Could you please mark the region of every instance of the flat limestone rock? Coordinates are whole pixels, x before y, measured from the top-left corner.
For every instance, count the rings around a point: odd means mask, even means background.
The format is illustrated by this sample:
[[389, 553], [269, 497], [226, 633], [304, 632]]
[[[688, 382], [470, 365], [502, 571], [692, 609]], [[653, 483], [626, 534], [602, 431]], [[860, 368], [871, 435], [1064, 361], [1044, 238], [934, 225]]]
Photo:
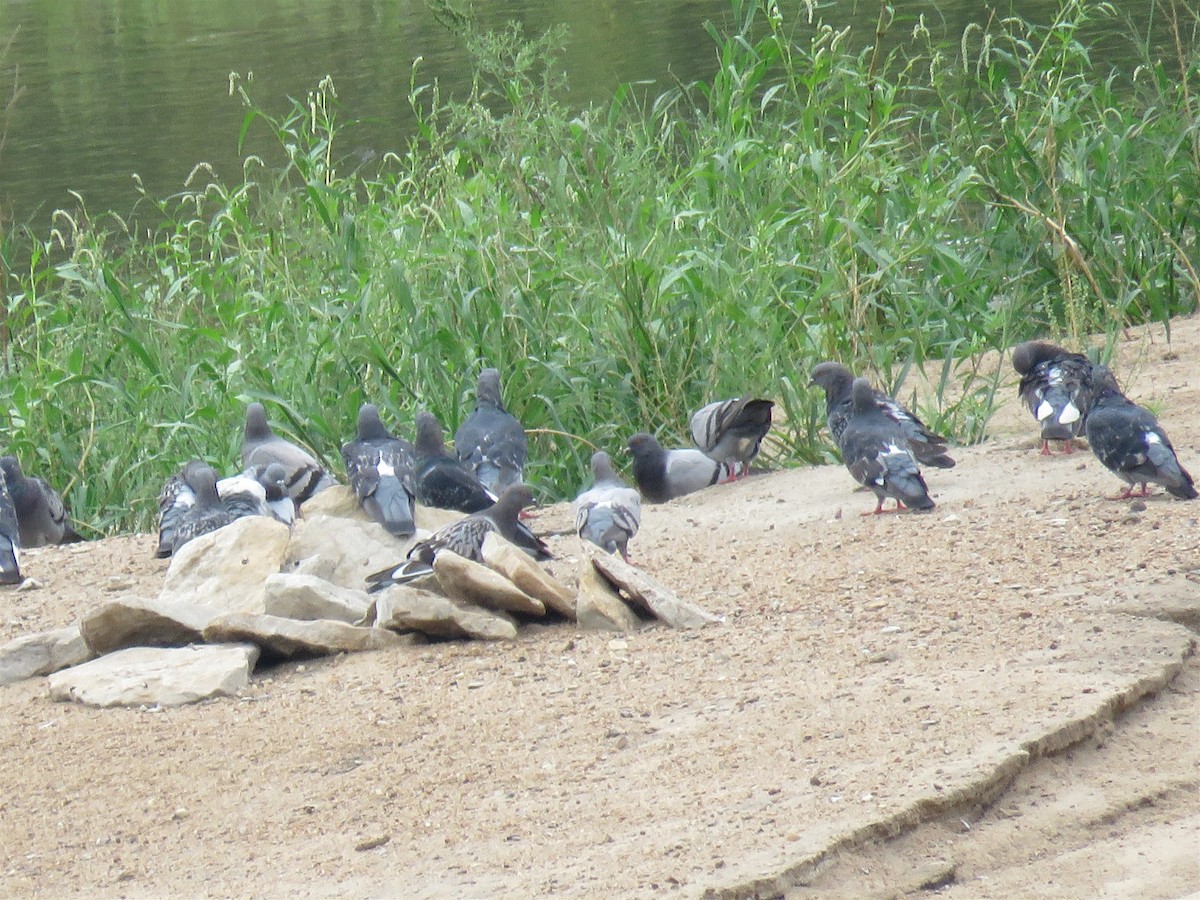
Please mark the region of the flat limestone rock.
[[261, 613], [264, 608], [264, 593], [266, 577], [279, 571], [287, 549], [291, 531], [284, 523], [262, 516], [249, 516], [190, 541], [173, 556], [160, 595], [162, 599], [187, 602], [207, 606], [222, 612], [242, 612]]
[[593, 565], [606, 580], [630, 596], [632, 600], [656, 618], [674, 627], [681, 628], [697, 628], [709, 624], [722, 622], [723, 618], [708, 612], [695, 604], [681, 598], [644, 573], [627, 563], [617, 555], [612, 555], [599, 551], [585, 550], [590, 556]]
[[576, 619], [575, 594], [571, 589], [559, 582], [542, 569], [533, 558], [493, 531], [487, 535], [482, 546], [483, 564], [504, 576], [526, 594], [541, 601], [544, 605], [572, 621]]
[[580, 565], [579, 590], [576, 605], [578, 626], [583, 629], [622, 632], [636, 630], [641, 624], [641, 619], [634, 610], [622, 600], [617, 591], [608, 580], [599, 574], [589, 557], [584, 555]]
[[[366, 523], [376, 524], [374, 520], [362, 507], [360, 502], [352, 487], [345, 485], [336, 485], [319, 493], [303, 504], [304, 517], [328, 516], [354, 520]], [[450, 510], [444, 510], [416, 505], [414, 512], [414, 520], [418, 530], [432, 533], [447, 524], [463, 517], [463, 513]]]
[[64, 628], [22, 636], [0, 646], [0, 686], [28, 678], [45, 675], [86, 662], [95, 657], [83, 639], [78, 625], [71, 625]]
[[180, 647], [202, 642], [203, 630], [220, 612], [212, 607], [164, 598], [147, 599], [130, 596], [109, 601], [88, 613], [81, 619], [79, 628], [83, 638], [94, 655], [102, 655], [133, 646]]
[[[338, 586], [355, 590], [365, 590], [368, 575], [403, 561], [411, 541], [402, 541], [391, 535], [378, 523], [322, 514], [308, 516], [306, 505], [306, 517], [297, 525], [282, 566], [284, 573], [301, 573], [319, 577]], [[335, 487], [321, 492], [317, 498], [343, 488]]]
[[517, 635], [516, 623], [504, 614], [476, 607], [462, 607], [446, 597], [406, 585], [394, 585], [375, 595], [374, 620], [377, 627], [403, 631], [417, 631], [437, 637], [495, 640], [515, 639]]
[[487, 567], [447, 550], [441, 550], [435, 558], [433, 565], [434, 573], [442, 589], [449, 597], [492, 609], [540, 617], [545, 615], [545, 605], [539, 600], [531, 597], [506, 578]]
[[176, 706], [224, 695], [234, 695], [248, 684], [250, 673], [259, 655], [258, 647], [246, 644], [201, 645], [184, 648], [129, 648], [53, 674], [48, 678], [51, 700], [72, 701], [100, 707], [153, 705]]
[[278, 573], [268, 577], [265, 585], [264, 612], [269, 615], [301, 620], [330, 619], [354, 624], [361, 620], [371, 605], [370, 599], [365, 591], [338, 586], [322, 578], [310, 575], [291, 573]]
[[381, 649], [412, 643], [394, 632], [379, 628], [360, 627], [335, 620], [302, 621], [275, 616], [232, 613], [215, 618], [205, 629], [203, 638], [211, 643], [250, 643], [259, 647], [265, 660], [275, 661], [297, 657], [320, 656]]

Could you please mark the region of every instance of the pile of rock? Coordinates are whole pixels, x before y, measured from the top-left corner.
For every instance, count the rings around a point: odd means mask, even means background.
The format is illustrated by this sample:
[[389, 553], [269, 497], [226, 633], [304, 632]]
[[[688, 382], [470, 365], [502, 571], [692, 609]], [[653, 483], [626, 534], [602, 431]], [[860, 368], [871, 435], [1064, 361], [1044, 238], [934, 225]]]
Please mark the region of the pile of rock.
[[[127, 597], [105, 603], [69, 628], [23, 637], [0, 649], [0, 684], [47, 674], [52, 698], [98, 705], [176, 705], [241, 690], [257, 663], [392, 647], [432, 638], [515, 639], [523, 622], [553, 620], [578, 623], [579, 627], [628, 631], [653, 618], [678, 627], [697, 627], [719, 619], [683, 600], [619, 558], [579, 544], [580, 575], [577, 589], [557, 581], [528, 556], [493, 533], [484, 545], [484, 565], [444, 551], [436, 558], [433, 576], [368, 595], [365, 576], [395, 563], [408, 549], [362, 513], [348, 488], [334, 488], [314, 497], [294, 530], [265, 517], [246, 517], [187, 544], [173, 557], [160, 594], [154, 599]], [[418, 539], [444, 524], [453, 513], [418, 509]]]

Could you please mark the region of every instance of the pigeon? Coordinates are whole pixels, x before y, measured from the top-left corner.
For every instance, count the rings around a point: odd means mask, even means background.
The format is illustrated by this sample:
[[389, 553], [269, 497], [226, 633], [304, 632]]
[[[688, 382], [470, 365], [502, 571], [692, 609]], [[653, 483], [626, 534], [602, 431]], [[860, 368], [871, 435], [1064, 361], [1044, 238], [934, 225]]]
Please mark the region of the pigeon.
[[[885, 415], [901, 426], [907, 445], [920, 464], [941, 468], [952, 468], [956, 461], [946, 454], [946, 439], [930, 430], [920, 419], [902, 404], [881, 391], [875, 390], [872, 397]], [[834, 442], [840, 447], [842, 433], [851, 414], [851, 388], [854, 377], [848, 368], [836, 362], [822, 362], [813, 368], [810, 383], [825, 389], [827, 404], [827, 424]]]
[[[250, 467], [244, 474], [251, 477], [264, 488], [265, 503], [273, 517], [290, 527], [294, 525], [296, 517], [296, 504], [288, 492], [287, 472], [283, 465], [278, 463], [272, 463], [268, 465], [258, 465]], [[218, 485], [218, 493], [224, 496], [222, 488], [223, 480]]]
[[493, 506], [444, 526], [428, 538], [417, 542], [409, 551], [405, 562], [388, 568], [367, 577], [371, 592], [379, 591], [393, 584], [401, 584], [431, 573], [435, 557], [441, 550], [448, 550], [473, 561], [481, 562], [483, 542], [489, 533], [495, 532], [538, 560], [553, 558], [547, 546], [517, 519], [520, 511], [533, 502], [532, 490], [524, 483], [507, 486]]
[[256, 402], [247, 407], [244, 436], [241, 452], [243, 466], [248, 469], [258, 465], [280, 464], [285, 469], [287, 493], [299, 505], [317, 493], [335, 485], [336, 479], [310, 453], [291, 442], [275, 434], [266, 419], [264, 407]]
[[634, 478], [643, 497], [652, 502], [664, 502], [733, 478], [734, 469], [730, 464], [714, 460], [695, 448], [665, 450], [651, 434], [643, 432], [630, 437], [628, 446], [633, 458]]
[[478, 377], [475, 408], [460, 425], [454, 439], [455, 449], [459, 460], [466, 464], [489, 490], [496, 492], [503, 490], [506, 486], [521, 481], [528, 453], [527, 439], [521, 423], [505, 409], [501, 399], [499, 371], [493, 367], [482, 371]]
[[469, 513], [479, 512], [491, 506], [498, 497], [454, 456], [446, 451], [441, 424], [432, 413], [421, 411], [416, 416], [416, 436], [414, 468], [416, 480], [416, 500], [426, 506]]
[[14, 508], [18, 525], [19, 546], [23, 548], [31, 548], [82, 541], [82, 536], [75, 532], [70, 523], [68, 511], [58, 493], [42, 478], [34, 476], [25, 476], [16, 457], [10, 455], [0, 458], [0, 464]]
[[[181, 506], [171, 506], [172, 514], [167, 522], [170, 539], [170, 553], [164, 555], [174, 555], [182, 547], [195, 538], [218, 529], [234, 521], [238, 516], [225, 505], [218, 494], [216, 474], [210, 466], [199, 460], [193, 460], [185, 465], [180, 475], [175, 476], [180, 483], [173, 489], [173, 496], [177, 498], [190, 496], [190, 501]], [[160, 496], [160, 512], [163, 499], [169, 495], [170, 480]], [[163, 519], [160, 515], [160, 555], [162, 550]]]
[[1051, 455], [1049, 440], [1064, 441], [1064, 453], [1073, 453], [1072, 438], [1085, 434], [1086, 420], [1093, 396], [1091, 385], [1092, 363], [1084, 356], [1043, 341], [1029, 341], [1016, 346], [1012, 352], [1013, 367], [1021, 376], [1018, 395], [1041, 425], [1041, 455]]
[[416, 531], [414, 518], [415, 486], [412, 445], [388, 432], [381, 422], [378, 409], [374, 404], [365, 403], [359, 408], [356, 439], [342, 445], [341, 452], [351, 484], [363, 508], [391, 534], [399, 538], [410, 538]]
[[23, 579], [19, 567], [20, 545], [18, 521], [14, 504], [7, 486], [7, 479], [0, 473], [0, 584], [19, 584]]
[[1131, 401], [1122, 394], [1110, 370], [1099, 365], [1091, 371], [1092, 394], [1086, 425], [1086, 434], [1090, 447], [1101, 463], [1130, 485], [1123, 493], [1111, 499], [1125, 499], [1133, 496], [1134, 485], [1141, 484], [1141, 496], [1147, 496], [1149, 481], [1163, 485], [1171, 495], [1181, 499], [1195, 499], [1198, 495], [1191, 475], [1181, 466], [1171, 443], [1151, 412]]
[[857, 481], [874, 492], [878, 501], [875, 510], [862, 515], [881, 514], [885, 497], [893, 497], [897, 502], [897, 510], [907, 507], [917, 510], [931, 510], [935, 504], [930, 497], [915, 456], [909, 447], [904, 426], [896, 422], [875, 398], [875, 392], [867, 379], [859, 377], [852, 381], [850, 415], [842, 430], [840, 448], [846, 466]]
[[741, 477], [749, 474], [749, 462], [758, 454], [761, 442], [771, 426], [773, 401], [748, 396], [710, 403], [693, 414], [690, 421], [690, 431], [697, 447], [707, 456], [717, 462], [731, 464]]
[[592, 455], [591, 464], [595, 483], [575, 499], [573, 506], [575, 526], [579, 536], [597, 545], [609, 553], [619, 552], [628, 563], [628, 541], [638, 533], [641, 513], [641, 499], [637, 490], [626, 485], [615, 473], [609, 453], [598, 451]]

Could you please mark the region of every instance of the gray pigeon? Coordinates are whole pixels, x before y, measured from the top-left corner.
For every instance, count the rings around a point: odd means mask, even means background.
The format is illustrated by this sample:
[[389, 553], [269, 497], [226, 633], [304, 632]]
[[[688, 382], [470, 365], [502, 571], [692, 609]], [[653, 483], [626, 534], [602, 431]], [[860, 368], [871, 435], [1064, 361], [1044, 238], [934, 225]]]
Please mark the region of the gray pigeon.
[[487, 535], [494, 531], [538, 560], [553, 558], [550, 551], [518, 518], [520, 511], [533, 502], [533, 493], [527, 485], [520, 483], [507, 487], [493, 506], [444, 526], [428, 538], [418, 542], [411, 548], [404, 563], [390, 567], [367, 577], [372, 592], [430, 574], [436, 554], [445, 549], [476, 562], [481, 561], [483, 543]]
[[637, 491], [624, 483], [615, 472], [609, 454], [600, 450], [592, 455], [591, 464], [595, 483], [575, 499], [573, 506], [575, 526], [579, 536], [597, 545], [609, 553], [620, 552], [623, 558], [628, 561], [628, 541], [636, 535], [640, 525], [641, 499]]
[[1012, 352], [1013, 367], [1020, 375], [1019, 396], [1040, 424], [1042, 442], [1041, 455], [1050, 455], [1049, 440], [1064, 441], [1064, 453], [1073, 453], [1072, 438], [1085, 434], [1087, 416], [1092, 402], [1093, 392], [1091, 384], [1093, 366], [1087, 357], [1043, 341], [1029, 341], [1016, 346]]
[[[179, 549], [198, 536], [214, 531], [234, 521], [237, 517], [224, 503], [218, 494], [216, 474], [212, 468], [200, 460], [193, 460], [186, 464], [178, 477], [181, 484], [176, 496], [184, 496], [190, 492], [192, 501], [176, 516], [172, 517], [169, 524], [171, 541], [170, 546], [170, 555], [177, 553]], [[168, 492], [164, 489], [159, 503]], [[160, 548], [162, 538], [161, 523], [160, 519]]]
[[[221, 504], [231, 515], [230, 521], [244, 516], [257, 515], [272, 517], [290, 526], [294, 524], [296, 506], [286, 492], [285, 471], [280, 464], [252, 467], [245, 472], [216, 481], [216, 490]], [[171, 557], [176, 541], [178, 527], [196, 502], [196, 494], [186, 478], [187, 466], [167, 480], [158, 497], [159, 519], [159, 539], [155, 558]]]
[[[280, 463], [272, 463], [266, 466], [258, 465], [250, 467], [244, 474], [253, 478], [263, 488], [266, 505], [273, 517], [290, 527], [294, 525], [296, 517], [296, 504], [288, 492], [286, 469]], [[218, 492], [223, 496], [222, 487], [224, 480], [218, 483]]]
[[15, 508], [4, 476], [0, 473], [0, 584], [19, 584], [23, 580], [19, 567], [20, 546], [19, 529]]
[[415, 476], [413, 469], [413, 450], [411, 444], [392, 435], [382, 424], [377, 406], [365, 402], [358, 411], [356, 439], [342, 445], [341, 452], [351, 484], [363, 508], [392, 535], [406, 539], [414, 534]]
[[1134, 485], [1141, 484], [1141, 496], [1147, 496], [1149, 481], [1163, 485], [1171, 495], [1181, 499], [1195, 499], [1198, 495], [1192, 477], [1180, 464], [1170, 441], [1151, 412], [1127, 399], [1121, 392], [1113, 375], [1105, 366], [1092, 369], [1090, 385], [1093, 390], [1086, 425], [1086, 435], [1092, 451], [1103, 464], [1130, 486], [1113, 500], [1132, 497]]
[[497, 368], [487, 368], [478, 375], [475, 408], [461, 424], [455, 435], [454, 443], [457, 456], [491, 492], [499, 492], [507, 486], [521, 481], [528, 454], [527, 438], [520, 422], [505, 409], [501, 399], [500, 378]]
[[696, 448], [665, 450], [651, 434], [643, 432], [630, 437], [628, 446], [633, 458], [634, 478], [643, 497], [652, 502], [665, 502], [732, 478], [735, 472], [731, 465], [713, 460]]
[[840, 449], [846, 466], [856, 480], [873, 491], [877, 498], [877, 507], [863, 516], [882, 513], [885, 497], [893, 497], [897, 502], [897, 509], [908, 507], [918, 511], [932, 509], [935, 504], [929, 496], [915, 457], [909, 447], [904, 428], [890, 417], [875, 398], [875, 392], [866, 378], [855, 378], [852, 383], [850, 416], [842, 431]]
[[24, 475], [17, 459], [13, 456], [4, 456], [0, 461], [0, 469], [3, 473], [17, 518], [20, 545], [23, 549], [76, 542], [84, 539], [71, 526], [67, 509], [58, 493], [41, 477]]
[[693, 414], [690, 421], [690, 430], [697, 447], [707, 456], [717, 462], [732, 465], [736, 477], [749, 475], [749, 462], [758, 454], [762, 440], [771, 428], [773, 401], [748, 396], [710, 403]]
[[422, 411], [415, 417], [416, 435], [414, 470], [416, 477], [416, 498], [421, 504], [435, 508], [456, 510], [466, 513], [475, 513], [490, 507], [498, 498], [473, 473], [453, 455], [447, 452], [444, 444], [442, 427], [438, 419], [431, 413]]
[[[955, 465], [955, 460], [946, 454], [946, 439], [930, 430], [920, 419], [902, 404], [882, 391], [875, 390], [872, 396], [885, 415], [901, 426], [908, 447], [920, 464], [949, 469]], [[824, 388], [827, 401], [827, 424], [834, 443], [840, 447], [842, 433], [851, 415], [851, 388], [855, 377], [848, 368], [837, 362], [822, 362], [813, 368], [810, 384]]]
[[261, 403], [254, 402], [247, 407], [244, 435], [241, 453], [243, 467], [247, 469], [259, 465], [280, 464], [286, 472], [287, 493], [299, 505], [317, 493], [337, 484], [336, 480], [310, 453], [291, 442], [275, 434], [267, 421], [264, 408]]

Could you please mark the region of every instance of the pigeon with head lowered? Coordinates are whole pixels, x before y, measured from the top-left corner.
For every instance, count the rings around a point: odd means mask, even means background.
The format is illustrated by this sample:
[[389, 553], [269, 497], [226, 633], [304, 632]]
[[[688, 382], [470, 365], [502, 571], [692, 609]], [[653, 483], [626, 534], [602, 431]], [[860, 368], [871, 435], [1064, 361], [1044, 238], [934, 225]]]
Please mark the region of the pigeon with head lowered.
[[[272, 463], [268, 465], [258, 465], [250, 467], [244, 474], [251, 477], [263, 488], [265, 503], [272, 516], [290, 527], [296, 522], [296, 504], [288, 492], [287, 470], [280, 463]], [[223, 479], [218, 484], [218, 493], [224, 496], [221, 485], [228, 479]]]
[[406, 539], [414, 534], [415, 475], [413, 469], [413, 452], [411, 444], [392, 435], [382, 424], [377, 407], [370, 403], [363, 403], [358, 413], [356, 438], [343, 445], [341, 452], [351, 484], [363, 508], [392, 535]]
[[[955, 465], [955, 460], [946, 454], [946, 439], [930, 430], [919, 418], [902, 404], [882, 391], [874, 390], [873, 397], [881, 411], [900, 426], [908, 446], [920, 464], [949, 469]], [[837, 362], [823, 362], [815, 366], [811, 375], [811, 384], [824, 388], [827, 401], [827, 424], [834, 443], [840, 446], [842, 433], [851, 414], [851, 388], [855, 377], [848, 368]]]
[[729, 464], [739, 476], [749, 475], [749, 462], [758, 454], [761, 442], [771, 427], [773, 401], [748, 396], [710, 403], [694, 413], [690, 421], [690, 431], [697, 448], [716, 462]]
[[639, 530], [641, 511], [641, 500], [638, 491], [625, 484], [614, 471], [609, 453], [598, 451], [592, 455], [591, 464], [595, 483], [575, 499], [573, 507], [575, 525], [578, 535], [610, 553], [618, 552], [628, 561], [628, 542]]
[[873, 491], [877, 498], [877, 508], [863, 515], [882, 513], [885, 498], [892, 497], [897, 501], [897, 510], [906, 507], [916, 510], [928, 510], [934, 507], [915, 457], [906, 439], [904, 428], [890, 417], [875, 398], [875, 392], [866, 378], [857, 378], [852, 381], [850, 415], [842, 431], [840, 449], [846, 466], [856, 480]]
[[643, 497], [652, 502], [664, 502], [702, 489], [720, 482], [731, 480], [736, 471], [730, 464], [715, 461], [699, 450], [692, 448], [667, 450], [650, 434], [643, 432], [630, 437], [628, 444], [633, 460], [634, 478]]
[[436, 555], [444, 549], [463, 557], [477, 562], [481, 561], [483, 543], [489, 533], [495, 532], [538, 560], [553, 558], [548, 547], [519, 520], [520, 511], [533, 502], [533, 491], [524, 483], [507, 486], [493, 506], [444, 526], [429, 537], [416, 543], [409, 551], [405, 562], [380, 571], [367, 577], [371, 592], [380, 590], [394, 584], [401, 584], [431, 573]]
[[1013, 368], [1020, 374], [1019, 396], [1040, 424], [1042, 442], [1041, 455], [1050, 455], [1049, 440], [1064, 441], [1064, 453], [1073, 453], [1072, 438], [1085, 434], [1087, 416], [1092, 402], [1093, 393], [1091, 385], [1093, 366], [1086, 356], [1068, 351], [1051, 343], [1036, 340], [1023, 343], [1012, 349]]
[[195, 538], [218, 529], [234, 521], [238, 516], [226, 506], [218, 494], [216, 474], [210, 466], [199, 460], [191, 460], [177, 477], [179, 484], [172, 490], [165, 488], [160, 497], [160, 512], [164, 498], [169, 496], [180, 497], [189, 496], [191, 500], [181, 507], [174, 505], [166, 528], [170, 540], [169, 553], [163, 554], [164, 517], [160, 514], [160, 547], [157, 555], [174, 555], [182, 547]]
[[0, 469], [3, 473], [17, 518], [20, 545], [23, 549], [76, 542], [84, 539], [71, 527], [68, 511], [58, 493], [41, 477], [24, 475], [15, 456], [4, 456], [0, 461]]
[[521, 482], [528, 454], [527, 438], [520, 422], [505, 409], [501, 398], [500, 375], [496, 368], [483, 369], [478, 377], [475, 408], [462, 422], [455, 435], [454, 443], [457, 456], [490, 491], [498, 492], [508, 485]]
[[454, 456], [446, 451], [441, 423], [433, 414], [423, 411], [417, 413], [414, 469], [416, 480], [416, 500], [425, 506], [471, 513], [479, 512], [491, 506], [498, 498], [485, 485]]
[[1181, 499], [1195, 499], [1198, 495], [1192, 477], [1180, 464], [1171, 442], [1150, 411], [1132, 402], [1122, 394], [1110, 369], [1098, 365], [1091, 372], [1092, 396], [1086, 424], [1086, 434], [1090, 447], [1100, 462], [1130, 486], [1114, 499], [1125, 499], [1133, 496], [1134, 485], [1141, 484], [1141, 496], [1148, 495], [1148, 482], [1163, 485], [1171, 495]]
[[15, 508], [7, 486], [7, 479], [0, 472], [0, 584], [18, 584], [23, 580], [19, 567], [20, 548], [19, 529]]
[[241, 453], [243, 467], [247, 469], [259, 465], [279, 464], [285, 469], [287, 493], [299, 505], [317, 493], [335, 485], [337, 481], [318, 461], [312, 454], [293, 443], [275, 434], [268, 422], [262, 404], [255, 402], [247, 407], [244, 435]]

